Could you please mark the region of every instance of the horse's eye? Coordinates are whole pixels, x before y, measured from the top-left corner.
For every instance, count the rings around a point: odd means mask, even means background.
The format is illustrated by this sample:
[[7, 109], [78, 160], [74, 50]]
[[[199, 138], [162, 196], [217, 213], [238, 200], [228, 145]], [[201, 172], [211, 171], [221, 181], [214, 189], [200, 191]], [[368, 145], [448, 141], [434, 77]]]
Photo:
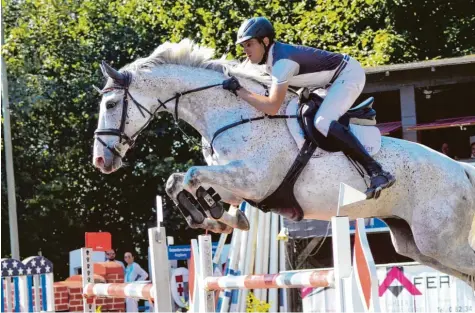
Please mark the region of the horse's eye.
[[115, 107], [117, 104], [117, 102], [110, 101], [106, 103], [106, 107], [107, 109], [111, 109]]

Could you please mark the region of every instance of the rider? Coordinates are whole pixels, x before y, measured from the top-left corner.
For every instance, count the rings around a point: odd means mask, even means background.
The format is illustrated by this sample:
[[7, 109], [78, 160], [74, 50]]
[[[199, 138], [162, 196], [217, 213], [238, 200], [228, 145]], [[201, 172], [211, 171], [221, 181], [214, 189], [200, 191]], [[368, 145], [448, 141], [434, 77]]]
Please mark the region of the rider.
[[366, 193], [371, 196], [378, 190], [390, 187], [396, 180], [389, 172], [383, 171], [381, 165], [372, 158], [360, 142], [347, 127], [337, 121], [353, 104], [362, 91], [365, 83], [365, 72], [358, 61], [346, 55], [304, 46], [286, 44], [275, 40], [275, 32], [271, 23], [265, 17], [255, 17], [245, 21], [241, 26], [238, 31], [236, 44], [240, 44], [243, 48], [249, 61], [254, 64], [265, 65], [265, 71], [272, 76], [272, 83], [268, 97], [251, 92], [241, 86], [234, 76], [223, 82], [223, 88], [231, 91], [259, 110], [270, 115], [276, 115], [284, 100], [289, 85], [299, 87], [330, 87], [324, 100], [315, 117], [314, 124], [319, 132], [336, 143], [341, 150], [357, 161], [364, 167], [371, 179], [371, 184]]

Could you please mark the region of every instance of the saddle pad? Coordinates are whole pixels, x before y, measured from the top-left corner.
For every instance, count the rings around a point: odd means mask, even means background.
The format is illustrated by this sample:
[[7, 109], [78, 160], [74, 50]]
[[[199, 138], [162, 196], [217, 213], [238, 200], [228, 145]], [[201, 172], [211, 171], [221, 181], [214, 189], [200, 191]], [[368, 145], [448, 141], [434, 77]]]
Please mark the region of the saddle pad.
[[[374, 155], [378, 153], [381, 147], [381, 134], [379, 130], [376, 126], [367, 126], [350, 124], [350, 129], [353, 133], [360, 141], [366, 149], [370, 155]], [[305, 141], [303, 131], [298, 123], [297, 119], [287, 119], [287, 125], [299, 149], [302, 147]], [[286, 109], [286, 115], [296, 115], [298, 108], [298, 99], [296, 98], [290, 101]], [[328, 152], [317, 147], [313, 157], [322, 157], [328, 155], [340, 155], [344, 153], [340, 152]]]

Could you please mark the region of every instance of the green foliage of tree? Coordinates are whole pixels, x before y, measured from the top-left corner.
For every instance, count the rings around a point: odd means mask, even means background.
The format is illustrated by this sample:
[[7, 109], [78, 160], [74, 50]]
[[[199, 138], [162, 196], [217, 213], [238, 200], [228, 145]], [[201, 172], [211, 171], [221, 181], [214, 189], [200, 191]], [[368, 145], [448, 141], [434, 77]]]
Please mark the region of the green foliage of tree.
[[[146, 56], [165, 40], [176, 41], [186, 37], [216, 49], [217, 57], [227, 52], [229, 57], [242, 57], [242, 50], [234, 45], [235, 33], [241, 22], [250, 16], [265, 15], [274, 22], [279, 40], [291, 43], [303, 44], [351, 54], [368, 66], [438, 57], [448, 57], [474, 53], [474, 1], [436, 1], [345, 0], [339, 1], [219, 0], [34, 0], [10, 1], [2, 0], [6, 44], [2, 51], [7, 64], [11, 112], [21, 252], [23, 257], [35, 254], [39, 249], [54, 262], [59, 277], [66, 275], [68, 252], [84, 245], [84, 231], [110, 231], [119, 255], [136, 247], [146, 259], [147, 229], [155, 217], [152, 211], [156, 194], [164, 194], [165, 181], [172, 172], [186, 170], [190, 165], [203, 163], [198, 147], [193, 145], [175, 129], [171, 117], [161, 116], [141, 135], [134, 150], [128, 154], [128, 166], [111, 175], [101, 175], [91, 166], [93, 134], [97, 121], [99, 96], [91, 86], [104, 83], [99, 68], [100, 61], [105, 60], [119, 68], [139, 57]], [[177, 243], [185, 243], [198, 233], [188, 230], [184, 221], [166, 198], [166, 224], [169, 234], [175, 236]], [[9, 255], [9, 246], [6, 183], [2, 175], [2, 255]], [[196, 135], [192, 129], [185, 127], [188, 133]]]

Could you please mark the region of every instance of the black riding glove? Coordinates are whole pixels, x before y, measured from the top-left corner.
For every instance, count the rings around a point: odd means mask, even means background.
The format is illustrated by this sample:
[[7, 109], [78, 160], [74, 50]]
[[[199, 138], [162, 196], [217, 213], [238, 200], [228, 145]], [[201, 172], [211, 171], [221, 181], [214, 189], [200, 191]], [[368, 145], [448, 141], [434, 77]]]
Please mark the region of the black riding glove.
[[223, 88], [223, 89], [228, 90], [232, 92], [236, 95], [237, 95], [236, 91], [242, 88], [242, 87], [237, 79], [233, 76], [231, 76], [231, 78], [224, 80], [222, 84]]

